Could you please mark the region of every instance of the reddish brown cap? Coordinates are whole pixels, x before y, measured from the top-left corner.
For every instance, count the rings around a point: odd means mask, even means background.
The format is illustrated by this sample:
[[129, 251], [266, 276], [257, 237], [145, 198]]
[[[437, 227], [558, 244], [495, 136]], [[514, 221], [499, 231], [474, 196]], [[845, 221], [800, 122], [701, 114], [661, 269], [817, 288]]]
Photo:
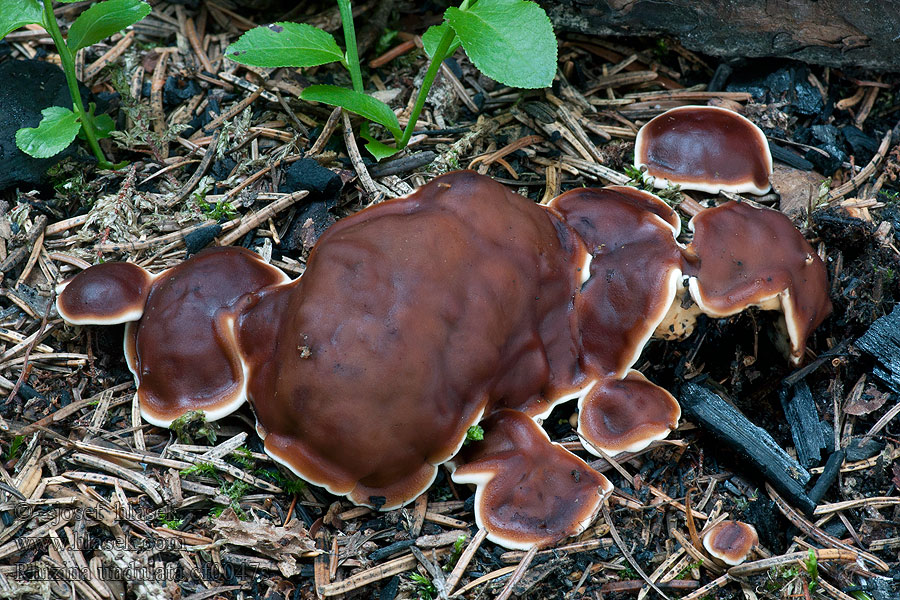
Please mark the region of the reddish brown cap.
[[404, 198], [386, 201], [341, 220], [327, 230], [311, 253], [303, 276], [291, 284], [261, 291], [238, 318], [238, 340], [249, 375], [248, 391], [268, 453], [306, 479], [358, 503], [388, 509], [412, 500], [431, 484], [438, 465], [456, 454], [470, 426], [499, 405], [538, 414], [555, 400], [586, 385], [579, 367], [576, 329], [571, 307], [587, 255], [579, 236], [555, 215], [488, 178], [466, 170], [441, 176]]
[[680, 232], [680, 219], [673, 210], [653, 194], [632, 187], [614, 186], [600, 189], [586, 188], [569, 191], [551, 201], [549, 205], [582, 237], [592, 255], [589, 278], [574, 301], [581, 333], [585, 368], [594, 377], [624, 377], [671, 306], [681, 274], [681, 250], [674, 237]]
[[598, 456], [597, 448], [610, 455], [641, 450], [653, 441], [667, 437], [670, 431], [675, 429], [681, 414], [680, 405], [668, 391], [652, 383], [637, 370], [630, 370], [624, 379], [604, 378], [597, 382], [579, 402], [578, 434], [585, 443], [585, 448]]
[[203, 410], [209, 420], [219, 419], [233, 411], [246, 400], [244, 370], [236, 348], [232, 328], [233, 316], [222, 309], [230, 307], [241, 297], [264, 287], [286, 282], [287, 278], [282, 272], [264, 262], [257, 254], [238, 246], [205, 250], [189, 260], [156, 276], [148, 296], [143, 318], [126, 329], [126, 357], [136, 380], [142, 416], [151, 423], [165, 427], [188, 411]]
[[603, 501], [613, 488], [610, 482], [586, 463], [557, 444], [551, 443], [545, 431], [532, 420], [519, 411], [503, 410], [495, 413], [481, 423], [485, 431], [484, 440], [464, 447], [454, 462], [459, 464], [452, 476], [454, 482], [476, 484], [475, 516], [477, 524], [488, 532], [487, 538], [507, 548], [525, 549], [549, 546], [567, 537], [581, 533], [594, 519]]
[[753, 548], [758, 542], [757, 532], [752, 525], [737, 521], [725, 520], [716, 525], [703, 535], [703, 545], [709, 554], [730, 565], [739, 565], [745, 561]]
[[135, 321], [141, 318], [153, 278], [146, 270], [132, 263], [117, 262], [94, 265], [58, 286], [56, 303], [57, 311], [63, 319], [72, 324], [95, 324], [108, 325]]
[[771, 155], [765, 135], [755, 124], [731, 110], [712, 106], [686, 106], [672, 109], [652, 119], [639, 130], [635, 143], [635, 168], [645, 168], [657, 188], [664, 188], [670, 185], [712, 193], [724, 192], [763, 194], [770, 190], [769, 178], [773, 168]]
[[778, 211], [754, 206], [749, 203], [726, 202], [718, 207], [702, 211], [689, 222], [695, 236], [689, 248], [696, 256], [699, 262], [685, 267], [691, 276], [689, 285], [692, 296], [702, 311], [714, 317], [727, 317], [752, 306], [783, 311], [790, 340], [790, 358], [795, 363], [801, 362], [808, 336], [830, 313], [832, 308], [828, 293], [827, 275], [824, 263], [787, 217]]

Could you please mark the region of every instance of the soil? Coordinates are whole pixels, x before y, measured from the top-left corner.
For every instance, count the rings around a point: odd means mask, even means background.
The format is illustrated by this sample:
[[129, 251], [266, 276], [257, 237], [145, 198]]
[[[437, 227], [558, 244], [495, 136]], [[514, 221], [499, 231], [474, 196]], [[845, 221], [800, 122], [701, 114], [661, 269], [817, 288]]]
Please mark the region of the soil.
[[[330, 107], [301, 102], [296, 93], [309, 83], [350, 83], [338, 68], [248, 70], [222, 58], [222, 49], [248, 27], [285, 18], [280, 12], [232, 11], [227, 3], [161, 4], [127, 38], [119, 34], [83, 52], [87, 88], [107, 103], [120, 133], [102, 143], [110, 160], [130, 162], [118, 171], [98, 171], [83, 148], [56, 165], [38, 184], [22, 176], [0, 195], [0, 425], [0, 593], [9, 597], [270, 598], [439, 598], [448, 584], [462, 598], [495, 597], [506, 589], [523, 598], [621, 598], [655, 596], [630, 559], [671, 598], [896, 598], [900, 592], [900, 432], [897, 390], [874, 374], [875, 359], [853, 345], [875, 320], [890, 314], [900, 297], [900, 148], [897, 132], [900, 80], [894, 75], [773, 60], [749, 61], [740, 78], [723, 77], [718, 59], [693, 53], [673, 39], [612, 39], [560, 33], [560, 74], [551, 90], [511, 90], [481, 76], [461, 50], [450, 60], [419, 123], [414, 145], [398, 158], [354, 164]], [[595, 460], [616, 486], [608, 511], [580, 536], [532, 556], [477, 541], [471, 490], [453, 485], [443, 470], [424, 499], [399, 510], [374, 513], [298, 480], [264, 455], [249, 407], [217, 423], [191, 422], [173, 432], [141, 422], [133, 402], [134, 383], [122, 356], [123, 327], [71, 327], [60, 321], [51, 304], [55, 283], [98, 261], [130, 260], [157, 273], [209, 245], [242, 245], [257, 251], [293, 277], [302, 273], [308, 252], [329, 224], [370, 204], [406, 193], [444, 171], [471, 166], [536, 201], [576, 187], [606, 185], [597, 163], [622, 174], [631, 161], [635, 128], [672, 105], [709, 102], [734, 108], [761, 126], [776, 147], [782, 176], [799, 183], [754, 200], [788, 212], [827, 264], [834, 312], [812, 335], [801, 380], [811, 392], [826, 447], [810, 467], [813, 484], [833, 451], [847, 452], [814, 517], [794, 516], [737, 453], [689, 421], [647, 451], [617, 460], [622, 471]], [[680, 342], [650, 342], [636, 366], [653, 381], [675, 392], [689, 379], [716, 391], [793, 455], [796, 451], [779, 393], [794, 371], [775, 348], [771, 313], [752, 310], [727, 320], [702, 318], [694, 335]], [[440, 7], [396, 1], [377, 15], [394, 35], [361, 34], [365, 79], [396, 109], [405, 109], [427, 62], [414, 38], [439, 19]], [[754, 524], [761, 538], [751, 567], [723, 578], [724, 570], [691, 544], [684, 504], [702, 513], [697, 529], [724, 514]], [[54, 47], [30, 36], [0, 47], [0, 68], [26, 58], [54, 61]], [[328, 3], [303, 3], [287, 17], [338, 32], [337, 10]], [[563, 406], [544, 422], [552, 439], [577, 448], [569, 406]], [[311, 195], [245, 228], [240, 224], [301, 188]], [[84, 5], [64, 4], [56, 13], [69, 23]], [[358, 24], [374, 20], [377, 3], [362, 4]], [[374, 175], [375, 190], [366, 190], [357, 172], [363, 167]], [[411, 47], [389, 61], [378, 58], [409, 39]], [[475, 552], [464, 571], [453, 568], [468, 547]], [[692, 192], [693, 199], [714, 204], [725, 199]], [[112, 47], [123, 51], [108, 65], [104, 55]], [[204, 56], [190, 43], [189, 21]], [[696, 95], [715, 79], [718, 92]], [[864, 551], [880, 561], [855, 560]], [[641, 75], [610, 80], [612, 73]]]

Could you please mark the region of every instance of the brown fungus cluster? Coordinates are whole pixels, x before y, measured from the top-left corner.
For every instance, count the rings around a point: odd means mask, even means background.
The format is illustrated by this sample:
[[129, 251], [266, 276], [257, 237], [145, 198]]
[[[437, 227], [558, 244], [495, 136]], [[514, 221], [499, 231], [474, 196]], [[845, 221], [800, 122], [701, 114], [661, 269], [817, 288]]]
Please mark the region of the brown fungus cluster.
[[[779, 212], [733, 203], [705, 211], [692, 220], [693, 240], [686, 248], [676, 240], [682, 226], [678, 215], [653, 194], [628, 187], [573, 190], [540, 207], [485, 176], [464, 170], [440, 176], [408, 196], [381, 203], [341, 220], [325, 232], [311, 253], [303, 276], [292, 281], [249, 250], [229, 247], [207, 250], [156, 276], [124, 262], [91, 267], [61, 286], [56, 306], [63, 319], [78, 324], [126, 322], [126, 356], [136, 380], [142, 415], [162, 427], [190, 410], [205, 410], [209, 419], [221, 418], [249, 400], [267, 453], [301, 477], [360, 504], [389, 510], [411, 501], [429, 487], [442, 463], [452, 468], [455, 482], [476, 484], [476, 520], [494, 542], [512, 548], [544, 547], [583, 530], [594, 518], [613, 486], [581, 459], [550, 440], [539, 424], [558, 403], [578, 399], [578, 430], [589, 451], [598, 455], [638, 450], [667, 435], [677, 424], [681, 410], [673, 397], [632, 368], [649, 338], [687, 335], [698, 312], [722, 317], [752, 305], [784, 310], [792, 359], [800, 361], [808, 334], [829, 312], [824, 266], [790, 221]], [[462, 447], [469, 427], [481, 422], [485, 440]]]

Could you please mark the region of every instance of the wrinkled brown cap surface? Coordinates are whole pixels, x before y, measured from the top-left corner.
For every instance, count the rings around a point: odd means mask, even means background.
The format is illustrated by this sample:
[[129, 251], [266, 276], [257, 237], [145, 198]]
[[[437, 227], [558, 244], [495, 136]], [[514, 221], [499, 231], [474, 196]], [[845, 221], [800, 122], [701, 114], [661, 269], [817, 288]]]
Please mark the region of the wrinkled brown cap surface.
[[262, 261], [257, 254], [240, 247], [207, 249], [191, 259], [158, 275], [149, 294], [142, 320], [129, 326], [126, 336], [126, 353], [137, 382], [142, 415], [150, 422], [167, 426], [171, 421], [192, 410], [204, 410], [211, 421], [232, 411], [244, 401], [243, 372], [229, 325], [219, 316], [220, 309], [230, 306], [244, 294], [285, 281], [286, 277], [278, 270]]
[[473, 443], [463, 448], [458, 458], [464, 463], [454, 471], [453, 478], [457, 483], [477, 483], [475, 514], [479, 526], [488, 529], [490, 540], [509, 548], [529, 549], [533, 546], [547, 546], [580, 532], [593, 520], [603, 500], [612, 490], [611, 483], [583, 461], [550, 440], [542, 428], [521, 412], [502, 409], [481, 422], [485, 432], [484, 441]]
[[669, 392], [646, 379], [639, 371], [631, 370], [624, 379], [605, 378], [597, 382], [591, 390], [579, 403], [578, 431], [581, 438], [592, 446], [612, 455], [626, 451], [633, 452], [642, 449], [653, 441], [665, 438], [671, 430], [675, 429], [681, 414], [680, 405]]
[[672, 109], [652, 119], [639, 130], [635, 144], [635, 167], [646, 168], [647, 174], [655, 178], [654, 185], [663, 189], [670, 183], [684, 188], [716, 193], [722, 190], [737, 193], [765, 194], [770, 188], [769, 177], [772, 171], [772, 160], [765, 134], [751, 122], [733, 111], [713, 106], [689, 106]]
[[453, 456], [469, 429], [493, 403], [542, 413], [549, 399], [573, 391], [584, 377], [579, 372], [571, 304], [587, 254], [577, 235], [551, 213], [484, 176], [459, 171], [439, 177], [407, 197], [384, 202], [340, 221], [325, 233], [309, 257], [304, 276], [289, 285], [259, 292], [239, 320], [239, 342], [250, 371], [249, 393], [268, 452], [302, 476], [358, 503], [390, 508], [412, 500], [433, 481], [435, 466]]
[[72, 324], [101, 324], [108, 325], [138, 320], [142, 315], [153, 277], [141, 267], [131, 263], [113, 262], [92, 266], [62, 285], [56, 300], [57, 309], [61, 317]]
[[674, 238], [680, 230], [680, 220], [673, 210], [654, 195], [631, 187], [616, 186], [599, 189], [588, 188], [569, 191], [551, 201], [550, 207], [559, 212], [568, 224], [574, 228], [585, 242], [592, 255], [590, 269], [591, 279], [585, 283], [575, 305], [579, 320], [586, 370], [600, 377], [622, 377], [634, 363], [649, 338], [670, 307], [675, 295], [675, 288], [681, 265], [681, 251]]
[[753, 547], [758, 543], [758, 537], [755, 528], [748, 524], [737, 521], [726, 520], [719, 523], [707, 532], [703, 538], [703, 545], [710, 554], [730, 565], [738, 565], [745, 561]]
[[799, 362], [802, 357], [808, 336], [830, 313], [832, 308], [828, 295], [828, 285], [825, 265], [787, 216], [775, 210], [755, 207], [748, 203], [727, 202], [715, 208], [704, 210], [690, 221], [695, 236], [689, 248], [700, 261], [689, 268], [691, 295], [704, 312], [715, 317], [731, 316], [753, 305], [781, 304], [790, 335], [792, 360]]

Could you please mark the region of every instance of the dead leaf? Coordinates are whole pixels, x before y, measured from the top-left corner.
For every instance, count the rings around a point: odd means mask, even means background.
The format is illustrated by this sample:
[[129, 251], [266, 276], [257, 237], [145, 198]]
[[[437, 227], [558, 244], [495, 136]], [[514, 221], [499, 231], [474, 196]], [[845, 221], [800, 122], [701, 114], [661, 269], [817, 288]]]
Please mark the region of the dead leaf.
[[241, 521], [231, 508], [227, 508], [214, 522], [212, 528], [218, 538], [223, 539], [229, 544], [250, 548], [276, 561], [284, 577], [290, 577], [300, 573], [300, 566], [296, 560], [301, 554], [315, 550], [315, 545], [304, 526], [297, 521], [292, 527], [276, 526], [265, 520]]
[[813, 171], [804, 171], [792, 168], [776, 162], [771, 179], [774, 191], [780, 195], [780, 210], [790, 217], [795, 218], [809, 213], [811, 208], [815, 206], [818, 200], [819, 189], [822, 182], [825, 178], [820, 174]]
[[890, 393], [882, 392], [870, 384], [866, 387], [864, 392], [857, 397], [851, 396], [844, 408], [845, 413], [858, 416], [868, 414], [882, 407], [890, 397]]

